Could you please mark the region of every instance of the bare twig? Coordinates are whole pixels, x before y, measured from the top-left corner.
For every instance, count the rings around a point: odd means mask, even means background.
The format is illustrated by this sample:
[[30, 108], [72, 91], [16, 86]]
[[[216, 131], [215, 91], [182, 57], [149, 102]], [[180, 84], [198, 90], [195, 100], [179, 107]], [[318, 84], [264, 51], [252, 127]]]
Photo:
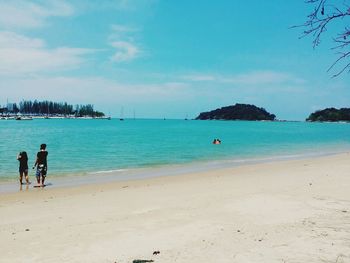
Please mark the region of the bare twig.
[[[331, 25], [335, 24], [335, 22], [343, 19], [346, 17], [350, 16], [350, 6], [345, 2], [350, 0], [344, 0], [342, 7], [329, 4], [330, 0], [306, 0], [305, 3], [308, 4], [313, 5], [313, 11], [308, 15], [305, 23], [301, 25], [293, 26], [293, 28], [305, 28], [300, 38], [312, 35], [313, 39], [312, 44], [315, 49], [321, 42], [321, 36], [327, 31], [327, 27]], [[337, 44], [330, 49], [334, 50], [344, 49], [350, 47], [350, 27], [345, 27], [343, 31], [337, 35], [338, 36], [332, 39]], [[334, 66], [342, 61], [350, 58], [350, 52], [338, 52], [339, 58], [329, 67], [327, 71], [333, 70]], [[350, 68], [350, 63], [348, 63], [338, 72], [332, 76], [337, 77], [345, 71]]]

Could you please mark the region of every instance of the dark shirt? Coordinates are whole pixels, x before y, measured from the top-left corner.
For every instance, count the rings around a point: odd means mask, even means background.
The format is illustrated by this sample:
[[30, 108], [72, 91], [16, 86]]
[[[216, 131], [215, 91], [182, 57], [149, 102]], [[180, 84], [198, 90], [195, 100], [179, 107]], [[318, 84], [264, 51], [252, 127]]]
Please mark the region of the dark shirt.
[[46, 166], [47, 166], [47, 160], [48, 152], [46, 151], [39, 151], [37, 154], [37, 163], [38, 165], [43, 164]]
[[24, 156], [20, 155], [19, 156], [18, 160], [20, 163], [20, 168], [24, 169], [28, 169], [28, 158]]

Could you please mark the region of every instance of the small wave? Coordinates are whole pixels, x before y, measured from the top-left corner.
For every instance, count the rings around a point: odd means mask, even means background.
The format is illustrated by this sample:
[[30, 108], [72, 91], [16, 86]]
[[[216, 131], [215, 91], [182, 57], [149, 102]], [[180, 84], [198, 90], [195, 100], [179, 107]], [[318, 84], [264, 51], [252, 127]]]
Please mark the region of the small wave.
[[93, 172], [89, 172], [88, 174], [103, 174], [107, 173], [122, 172], [129, 170], [127, 169], [117, 169], [113, 170], [105, 170]]

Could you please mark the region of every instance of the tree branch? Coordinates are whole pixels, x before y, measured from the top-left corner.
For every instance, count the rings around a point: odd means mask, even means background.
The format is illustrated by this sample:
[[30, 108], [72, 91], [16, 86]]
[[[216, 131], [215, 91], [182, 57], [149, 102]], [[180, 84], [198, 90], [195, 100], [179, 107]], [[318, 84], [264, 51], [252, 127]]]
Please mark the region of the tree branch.
[[[311, 35], [313, 38], [312, 44], [315, 49], [321, 42], [321, 38], [323, 34], [327, 31], [327, 27], [334, 24], [337, 21], [343, 20], [346, 17], [350, 16], [350, 8], [345, 2], [350, 0], [344, 0], [343, 9], [338, 6], [328, 4], [329, 0], [306, 0], [304, 3], [313, 5], [313, 11], [308, 15], [305, 23], [301, 25], [294, 26], [291, 28], [305, 28], [300, 38], [303, 38]], [[343, 32], [338, 34], [338, 35], [332, 39], [337, 44], [331, 48], [332, 50], [343, 49], [350, 47], [350, 40], [347, 39], [350, 38], [350, 27], [345, 27]], [[341, 54], [340, 55], [333, 64], [329, 67], [327, 71], [329, 71], [334, 68], [334, 66], [344, 59], [349, 59], [350, 55], [350, 51], [348, 52], [341, 52], [337, 54]], [[338, 76], [345, 71], [350, 67], [350, 63], [342, 68], [339, 72], [333, 75], [333, 77]]]

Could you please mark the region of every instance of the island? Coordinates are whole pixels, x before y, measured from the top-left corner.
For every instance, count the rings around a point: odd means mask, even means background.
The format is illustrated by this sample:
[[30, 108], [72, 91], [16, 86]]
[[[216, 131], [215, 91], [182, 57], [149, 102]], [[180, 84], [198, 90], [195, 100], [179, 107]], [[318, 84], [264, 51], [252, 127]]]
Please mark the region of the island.
[[342, 121], [346, 122], [350, 122], [350, 108], [343, 108], [339, 109], [333, 108], [327, 108], [325, 109], [316, 111], [310, 114], [310, 115], [306, 120], [306, 121], [315, 122], [340, 122]]
[[270, 121], [274, 121], [276, 117], [275, 115], [268, 112], [263, 108], [260, 108], [254, 105], [246, 104], [236, 104], [234, 105], [228, 106], [216, 109], [208, 112], [204, 112], [200, 113], [196, 120], [238, 120], [261, 121], [266, 120]]

